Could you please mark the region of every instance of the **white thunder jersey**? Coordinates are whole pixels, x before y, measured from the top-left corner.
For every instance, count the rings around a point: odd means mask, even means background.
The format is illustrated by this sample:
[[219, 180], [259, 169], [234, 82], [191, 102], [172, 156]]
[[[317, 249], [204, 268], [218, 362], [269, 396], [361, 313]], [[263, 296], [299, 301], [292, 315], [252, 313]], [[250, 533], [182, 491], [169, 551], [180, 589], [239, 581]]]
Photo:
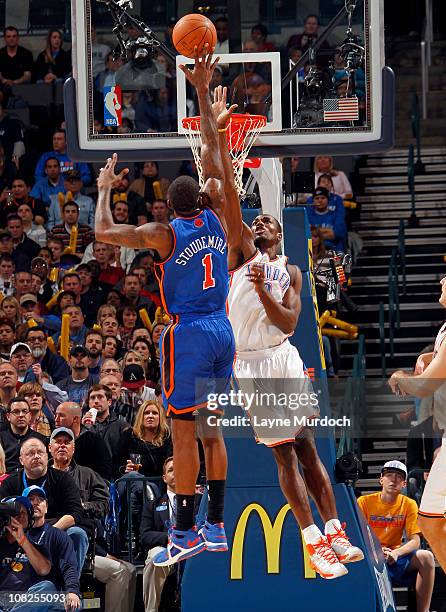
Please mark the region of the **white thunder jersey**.
[[[434, 392], [433, 401], [433, 411], [434, 417], [440, 429], [444, 430], [443, 436], [446, 437], [446, 381]], [[446, 339], [446, 322], [439, 331], [436, 337], [433, 354], [434, 352], [434, 359], [443, 343]]]
[[260, 263], [264, 266], [265, 286], [277, 302], [282, 303], [284, 296], [290, 285], [290, 276], [286, 266], [287, 260], [286, 256], [281, 255], [270, 261], [267, 255], [257, 251], [253, 257], [231, 273], [230, 288], [228, 298], [229, 319], [235, 336], [236, 351], [240, 352], [261, 350], [279, 345], [290, 336], [284, 333], [269, 320], [264, 307], [255, 291], [253, 283], [249, 281], [248, 276], [252, 263]]

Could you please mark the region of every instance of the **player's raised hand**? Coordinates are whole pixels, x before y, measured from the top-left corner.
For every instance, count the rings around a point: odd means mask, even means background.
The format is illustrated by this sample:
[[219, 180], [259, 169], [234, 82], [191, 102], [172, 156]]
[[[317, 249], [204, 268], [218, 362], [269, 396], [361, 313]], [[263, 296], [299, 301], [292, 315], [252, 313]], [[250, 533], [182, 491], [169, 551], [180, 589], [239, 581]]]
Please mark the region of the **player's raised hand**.
[[246, 276], [247, 276], [248, 280], [253, 283], [255, 291], [258, 293], [265, 289], [265, 274], [264, 265], [260, 263], [254, 263], [249, 266], [249, 270]]
[[194, 58], [195, 62], [193, 70], [192, 70], [184, 65], [179, 65], [179, 67], [184, 73], [187, 79], [197, 90], [197, 92], [203, 93], [208, 91], [210, 82], [212, 78], [215, 67], [219, 60], [218, 56], [213, 62], [213, 53], [214, 49], [210, 49], [208, 43], [206, 43], [203, 48], [201, 55], [198, 51], [197, 45], [194, 49]]
[[230, 117], [238, 105], [234, 104], [227, 108], [227, 87], [217, 86], [214, 91], [214, 101], [212, 105], [212, 109], [219, 129], [226, 127]]
[[113, 153], [112, 157], [107, 159], [105, 167], [101, 168], [97, 181], [98, 187], [103, 189], [112, 188], [116, 186], [120, 182], [124, 176], [128, 174], [129, 170], [128, 168], [123, 169], [117, 176], [115, 173], [115, 169], [118, 158], [116, 153]]

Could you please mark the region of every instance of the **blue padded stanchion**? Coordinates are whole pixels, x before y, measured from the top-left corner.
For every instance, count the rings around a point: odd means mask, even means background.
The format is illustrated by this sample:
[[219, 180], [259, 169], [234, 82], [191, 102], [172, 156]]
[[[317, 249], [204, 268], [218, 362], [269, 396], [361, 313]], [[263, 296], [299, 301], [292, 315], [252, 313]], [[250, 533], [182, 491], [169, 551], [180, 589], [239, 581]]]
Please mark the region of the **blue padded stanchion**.
[[[270, 449], [256, 444], [248, 427], [242, 427], [237, 436], [232, 427], [225, 430], [229, 463], [225, 512], [225, 525], [230, 548], [228, 553], [204, 552], [186, 562], [182, 586], [182, 610], [186, 612], [242, 610], [260, 612], [284, 612], [288, 610], [322, 612], [332, 609], [347, 612], [395, 612], [392, 592], [380, 545], [360, 514], [351, 488], [334, 481], [335, 445], [333, 436], [318, 437], [316, 432], [318, 451], [333, 483], [340, 520], [346, 522], [348, 534], [352, 542], [362, 548], [366, 556], [364, 561], [348, 565], [349, 574], [336, 580], [324, 580], [315, 574], [303, 549], [300, 532], [278, 484], [276, 466]], [[320, 350], [320, 333], [315, 312], [312, 287], [310, 243], [310, 233], [305, 211], [301, 208], [283, 210], [285, 249], [291, 263], [299, 266], [303, 275], [302, 310], [296, 332], [290, 340], [296, 345], [306, 366], [315, 376], [315, 386], [320, 392], [321, 416], [329, 413], [324, 360]], [[244, 212], [245, 221], [249, 224], [259, 211], [249, 210]], [[324, 526], [312, 503], [315, 520], [319, 526]], [[233, 410], [226, 415], [239, 414]]]

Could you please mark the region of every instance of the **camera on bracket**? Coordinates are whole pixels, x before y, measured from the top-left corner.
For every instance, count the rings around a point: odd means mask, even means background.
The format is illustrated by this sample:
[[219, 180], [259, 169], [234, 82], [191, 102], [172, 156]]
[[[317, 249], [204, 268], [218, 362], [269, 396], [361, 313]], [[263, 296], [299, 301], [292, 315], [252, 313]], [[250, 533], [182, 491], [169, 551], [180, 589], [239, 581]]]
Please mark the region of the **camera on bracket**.
[[164, 70], [154, 59], [157, 53], [158, 48], [154, 41], [144, 36], [141, 36], [134, 40], [129, 40], [124, 43], [129, 61], [116, 72], [116, 82], [124, 91], [157, 90], [163, 88], [166, 82]]
[[[351, 256], [348, 254], [336, 253], [332, 251], [328, 252], [329, 259], [329, 266], [327, 269], [318, 271], [318, 283], [319, 285], [323, 284], [326, 288], [327, 292], [327, 304], [337, 304], [341, 299], [341, 292], [346, 289], [348, 281], [348, 276], [350, 275], [352, 263]], [[319, 277], [323, 277], [323, 280]]]
[[365, 50], [364, 46], [362, 44], [362, 39], [357, 35], [349, 34], [339, 47], [340, 54], [345, 62], [345, 67], [347, 71], [353, 71], [358, 69], [363, 65]]

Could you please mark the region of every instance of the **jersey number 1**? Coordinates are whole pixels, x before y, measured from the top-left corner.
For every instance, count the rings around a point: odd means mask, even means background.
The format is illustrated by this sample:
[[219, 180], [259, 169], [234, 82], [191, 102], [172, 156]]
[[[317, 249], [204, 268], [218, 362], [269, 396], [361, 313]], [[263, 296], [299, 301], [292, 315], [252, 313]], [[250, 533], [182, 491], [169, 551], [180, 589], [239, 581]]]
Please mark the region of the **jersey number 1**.
[[213, 254], [209, 253], [204, 256], [202, 260], [202, 264], [204, 268], [204, 272], [203, 291], [210, 288], [215, 287], [215, 280], [212, 275], [213, 271], [212, 255]]

